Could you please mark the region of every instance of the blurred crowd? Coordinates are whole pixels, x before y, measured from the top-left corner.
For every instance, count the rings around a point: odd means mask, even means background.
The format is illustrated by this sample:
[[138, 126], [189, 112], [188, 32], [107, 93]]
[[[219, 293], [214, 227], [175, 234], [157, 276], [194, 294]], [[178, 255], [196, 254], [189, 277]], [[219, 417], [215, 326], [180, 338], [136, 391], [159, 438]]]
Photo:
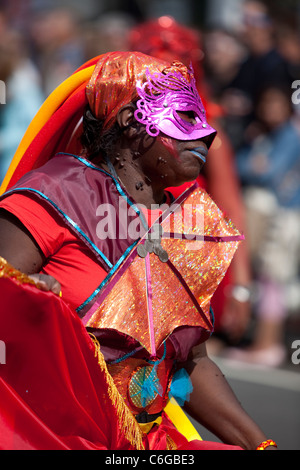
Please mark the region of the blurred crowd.
[[0, 9], [0, 78], [6, 85], [6, 104], [0, 104], [0, 179], [2, 180], [18, 145], [30, 122], [44, 100], [59, 84], [88, 59], [105, 52], [115, 50], [136, 50], [170, 60], [178, 59], [193, 67], [199, 90], [207, 109], [208, 117], [218, 130], [218, 135], [211, 150], [211, 158], [201, 182], [221, 207], [245, 234], [247, 240], [215, 300], [216, 318], [216, 332], [211, 342], [212, 352], [224, 354], [233, 359], [276, 367], [284, 364], [288, 357], [287, 324], [299, 325], [300, 297], [300, 106], [292, 102], [293, 84], [300, 79], [300, 18], [274, 19], [270, 10], [260, 1], [245, 0], [241, 23], [237, 29], [229, 30], [219, 26], [202, 29], [179, 25], [170, 15], [142, 22], [124, 12], [112, 11], [88, 20], [69, 8], [51, 8], [14, 12], [5, 8]]

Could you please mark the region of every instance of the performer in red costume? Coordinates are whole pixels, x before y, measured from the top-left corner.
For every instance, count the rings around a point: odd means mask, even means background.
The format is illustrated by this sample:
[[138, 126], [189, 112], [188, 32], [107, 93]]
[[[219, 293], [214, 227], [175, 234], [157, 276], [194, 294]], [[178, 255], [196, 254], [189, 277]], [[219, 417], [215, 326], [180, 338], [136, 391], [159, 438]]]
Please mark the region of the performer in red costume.
[[[0, 365], [0, 399], [7, 404], [0, 414], [0, 448], [5, 449], [107, 449], [115, 450], [152, 449], [250, 449], [275, 447], [242, 408], [217, 366], [207, 356], [204, 343], [214, 329], [209, 300], [226, 271], [242, 237], [230, 221], [226, 219], [204, 190], [194, 185], [175, 201], [166, 188], [195, 180], [202, 168], [215, 133], [206, 120], [204, 108], [198, 94], [192, 70], [177, 62], [171, 64], [142, 54], [129, 52], [112, 52], [99, 57], [86, 64], [50, 96], [25, 135], [2, 187], [1, 205], [0, 268], [1, 301], [0, 324], [1, 338], [7, 350], [5, 363]], [[203, 442], [185, 418], [178, 405], [182, 405], [197, 420], [217, 435], [224, 443]], [[177, 216], [182, 213], [190, 215], [188, 224]]]
[[[206, 189], [216, 203], [230, 218], [241, 231], [245, 233], [244, 209], [240, 191], [240, 186], [235, 166], [233, 151], [229, 140], [223, 131], [220, 122], [222, 115], [222, 108], [210, 100], [202, 65], [203, 55], [201, 35], [198, 30], [182, 25], [169, 16], [163, 16], [156, 19], [149, 20], [134, 27], [131, 31], [129, 37], [129, 46], [131, 50], [139, 51], [157, 58], [169, 61], [178, 60], [188, 66], [192, 64], [199, 93], [205, 106], [208, 120], [218, 131], [218, 135], [210, 149], [210, 156], [203, 170], [197, 178], [199, 185]], [[225, 333], [229, 341], [237, 342], [241, 339], [249, 324], [250, 316], [250, 295], [251, 274], [247, 243], [244, 243], [240, 248], [225, 276], [212, 299], [212, 305], [215, 316], [215, 332]], [[191, 183], [186, 183], [184, 185], [172, 189], [173, 194], [178, 195]]]

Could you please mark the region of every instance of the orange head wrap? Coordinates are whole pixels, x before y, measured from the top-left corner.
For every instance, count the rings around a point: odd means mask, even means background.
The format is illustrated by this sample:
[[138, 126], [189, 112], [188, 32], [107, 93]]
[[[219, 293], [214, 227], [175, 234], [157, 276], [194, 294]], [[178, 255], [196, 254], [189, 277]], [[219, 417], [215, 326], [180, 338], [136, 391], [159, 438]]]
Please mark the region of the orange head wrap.
[[113, 52], [102, 55], [96, 66], [90, 81], [86, 89], [86, 95], [91, 109], [95, 117], [100, 120], [104, 120], [104, 129], [111, 127], [116, 117], [118, 110], [123, 106], [135, 100], [138, 96], [136, 89], [136, 84], [139, 79], [142, 82], [146, 81], [146, 77], [145, 73], [147, 69], [152, 73], [161, 71], [170, 65], [168, 63], [159, 59], [154, 58], [138, 52]]
[[[44, 164], [57, 152], [67, 152], [76, 153], [79, 133], [83, 131], [79, 124], [83, 115], [85, 106], [89, 104], [94, 115], [99, 119], [104, 121], [104, 130], [112, 125], [120, 108], [137, 98], [136, 86], [137, 80], [146, 81], [145, 73], [148, 68], [151, 73], [160, 72], [170, 66], [168, 62], [148, 56], [138, 52], [109, 52], [88, 61], [77, 70], [50, 95], [36, 115], [25, 134], [18, 148], [0, 189], [0, 194], [11, 187], [27, 172]], [[182, 64], [173, 64], [184, 75], [187, 70]]]

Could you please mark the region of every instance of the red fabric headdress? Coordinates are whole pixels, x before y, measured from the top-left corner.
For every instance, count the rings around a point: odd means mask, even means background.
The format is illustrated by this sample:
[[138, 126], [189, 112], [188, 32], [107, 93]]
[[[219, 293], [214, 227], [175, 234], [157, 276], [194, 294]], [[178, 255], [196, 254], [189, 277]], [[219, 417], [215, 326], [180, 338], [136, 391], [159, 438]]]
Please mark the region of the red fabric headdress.
[[151, 57], [142, 53], [132, 52], [115, 52], [110, 54], [106, 54], [101, 57], [96, 66], [86, 91], [88, 102], [93, 113], [99, 120], [105, 120], [104, 124], [104, 128], [109, 128], [113, 122], [119, 109], [137, 98], [136, 84], [139, 79], [143, 83], [147, 78], [145, 74], [147, 69], [151, 73], [160, 72], [169, 65], [167, 62]]
[[202, 42], [199, 31], [182, 25], [178, 23], [171, 16], [162, 16], [162, 17], [144, 22], [132, 29], [129, 39], [129, 46], [131, 50], [140, 51], [151, 56], [170, 62], [178, 59], [188, 67], [192, 64], [196, 80], [199, 84], [203, 78], [203, 71], [201, 63], [204, 55], [201, 42]]
[[106, 119], [105, 123], [106, 127], [110, 125], [121, 106], [130, 102], [134, 96], [136, 80], [142, 76], [147, 68], [154, 70], [161, 70], [168, 64], [158, 59], [154, 59], [141, 53], [129, 52], [109, 52], [90, 60], [83, 65], [58, 87], [46, 100], [31, 123], [22, 140], [13, 159], [0, 189], [0, 195], [11, 187], [27, 172], [43, 165], [56, 153], [61, 151], [75, 153], [78, 149], [78, 142], [76, 146], [76, 137], [80, 132], [80, 121], [83, 115], [85, 107], [89, 103], [94, 114], [100, 119]]

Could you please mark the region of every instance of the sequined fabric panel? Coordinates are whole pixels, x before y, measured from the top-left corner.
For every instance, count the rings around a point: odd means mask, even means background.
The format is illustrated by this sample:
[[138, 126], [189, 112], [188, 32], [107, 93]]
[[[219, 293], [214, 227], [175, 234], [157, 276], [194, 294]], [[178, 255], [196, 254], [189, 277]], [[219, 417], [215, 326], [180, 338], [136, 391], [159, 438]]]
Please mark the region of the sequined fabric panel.
[[[167, 251], [169, 259], [167, 263], [162, 263], [154, 253], [149, 253], [150, 269], [150, 279], [146, 272], [146, 260], [136, 255], [133, 261], [108, 294], [101, 305], [92, 316], [87, 326], [102, 328], [113, 328], [134, 338], [151, 353], [151, 335], [154, 336], [156, 351], [159, 346], [178, 326], [198, 326], [212, 332], [209, 311], [210, 299], [223, 278], [242, 237], [230, 221], [226, 220], [215, 204], [203, 190], [198, 189], [181, 205], [180, 212], [188, 207], [192, 217], [192, 222], [189, 226], [173, 213], [162, 222], [165, 233], [161, 243], [163, 248]], [[149, 312], [149, 302], [151, 302], [151, 312]]]
[[111, 328], [127, 334], [139, 340], [142, 344], [147, 343], [148, 330], [147, 327], [147, 293], [145, 287], [145, 263], [141, 258], [136, 257], [133, 262], [123, 275], [116, 285], [107, 296], [104, 300], [101, 306], [92, 317], [87, 326], [98, 328]]

